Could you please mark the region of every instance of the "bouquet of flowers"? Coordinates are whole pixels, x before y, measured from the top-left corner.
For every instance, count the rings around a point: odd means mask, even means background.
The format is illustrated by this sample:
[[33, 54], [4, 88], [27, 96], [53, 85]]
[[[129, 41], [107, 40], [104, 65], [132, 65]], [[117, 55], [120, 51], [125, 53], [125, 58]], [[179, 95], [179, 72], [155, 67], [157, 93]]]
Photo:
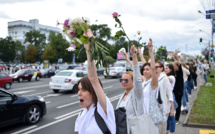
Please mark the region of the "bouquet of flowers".
[[[86, 43], [91, 42], [90, 48], [89, 51], [91, 55], [91, 61], [93, 60], [97, 60], [96, 64], [98, 68], [99, 63], [101, 66], [103, 62], [103, 64], [108, 61], [106, 59], [106, 54], [110, 53], [109, 52], [109, 50], [104, 46], [93, 38], [88, 39], [87, 37], [83, 35], [84, 33], [85, 32], [86, 32], [90, 25], [89, 23], [89, 19], [85, 18], [81, 17], [83, 18], [67, 19], [65, 20], [63, 26], [63, 31], [68, 37], [75, 45], [76, 46], [80, 46], [81, 44], [85, 44]], [[74, 45], [72, 45], [66, 50], [71, 51], [75, 49]], [[79, 54], [84, 49], [83, 45], [79, 52]]]

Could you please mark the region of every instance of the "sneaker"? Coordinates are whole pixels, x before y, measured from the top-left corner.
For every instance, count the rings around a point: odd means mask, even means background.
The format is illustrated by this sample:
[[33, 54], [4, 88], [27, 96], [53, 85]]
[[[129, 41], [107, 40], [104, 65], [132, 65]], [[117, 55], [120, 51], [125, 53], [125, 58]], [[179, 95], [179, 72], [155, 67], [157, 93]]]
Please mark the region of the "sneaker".
[[180, 121], [176, 121], [176, 125], [180, 123]]
[[194, 89], [196, 90], [197, 88], [195, 85]]

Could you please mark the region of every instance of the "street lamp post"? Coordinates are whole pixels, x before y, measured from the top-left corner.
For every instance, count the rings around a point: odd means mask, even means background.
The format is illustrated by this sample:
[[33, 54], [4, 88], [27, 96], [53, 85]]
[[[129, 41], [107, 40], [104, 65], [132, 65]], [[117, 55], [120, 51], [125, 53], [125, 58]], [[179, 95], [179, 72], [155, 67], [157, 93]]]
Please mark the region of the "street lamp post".
[[[213, 30], [213, 22], [211, 18], [210, 22], [211, 20], [211, 27], [212, 25], [211, 30], [211, 43], [213, 47], [213, 33], [214, 35]], [[209, 60], [208, 58], [209, 62], [209, 65], [211, 65], [210, 54], [211, 56], [210, 45], [210, 41], [209, 43]], [[198, 9], [198, 13], [200, 13], [204, 15], [205, 17], [206, 15], [199, 10]]]
[[[208, 33], [202, 30], [201, 29], [198, 31], [206, 33], [207, 34], [208, 34], [208, 39], [209, 41], [208, 46], [209, 48], [208, 47], [209, 51], [208, 60], [210, 65], [210, 57], [211, 53], [210, 48], [210, 37]], [[212, 39], [213, 40], [213, 36]], [[213, 31], [212, 30], [212, 32], [213, 32]], [[214, 41], [212, 41], [212, 42], [213, 42]]]

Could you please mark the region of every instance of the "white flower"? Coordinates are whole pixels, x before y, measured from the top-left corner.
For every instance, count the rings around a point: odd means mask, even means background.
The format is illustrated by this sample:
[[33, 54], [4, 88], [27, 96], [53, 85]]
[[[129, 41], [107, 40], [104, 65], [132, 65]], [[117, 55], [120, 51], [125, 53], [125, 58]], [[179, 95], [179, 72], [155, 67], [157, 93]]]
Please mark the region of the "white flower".
[[141, 52], [145, 51], [144, 50], [144, 47], [141, 47]]
[[85, 23], [90, 24], [90, 19], [87, 17], [83, 17], [83, 19], [87, 22]]
[[70, 52], [73, 51], [77, 50], [75, 48], [70, 46], [70, 48], [69, 46], [66, 50]]
[[121, 48], [119, 51], [119, 53], [125, 52], [124, 53], [126, 52], [125, 48]]

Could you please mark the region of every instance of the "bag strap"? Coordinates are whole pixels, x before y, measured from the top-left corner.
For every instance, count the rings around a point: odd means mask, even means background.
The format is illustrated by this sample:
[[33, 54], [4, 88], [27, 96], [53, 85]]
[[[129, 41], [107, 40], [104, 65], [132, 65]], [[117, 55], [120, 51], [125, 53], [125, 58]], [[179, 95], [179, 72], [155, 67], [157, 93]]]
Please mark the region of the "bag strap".
[[104, 134], [111, 134], [111, 133], [106, 124], [101, 116], [97, 111], [97, 107], [96, 106], [94, 113], [95, 119], [97, 123], [97, 124], [103, 133]]

